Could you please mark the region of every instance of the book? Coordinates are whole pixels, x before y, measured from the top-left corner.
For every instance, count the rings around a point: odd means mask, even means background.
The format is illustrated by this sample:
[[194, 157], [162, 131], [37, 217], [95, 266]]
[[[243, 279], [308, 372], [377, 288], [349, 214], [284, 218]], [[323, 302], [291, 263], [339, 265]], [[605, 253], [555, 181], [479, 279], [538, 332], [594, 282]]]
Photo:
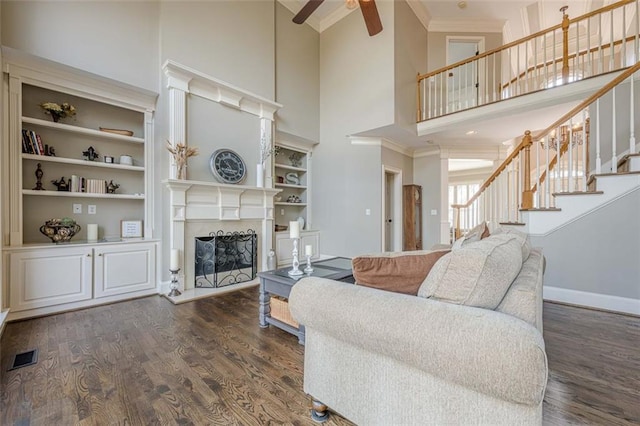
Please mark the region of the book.
[[40, 154], [41, 155], [46, 155], [46, 150], [45, 152], [44, 146], [42, 142], [41, 136], [39, 134], [35, 134]]
[[25, 153], [30, 154], [32, 153], [30, 147], [29, 139], [28, 134], [26, 129], [22, 129], [22, 152]]
[[40, 155], [40, 151], [38, 145], [35, 132], [33, 131], [29, 131], [29, 136], [30, 142], [33, 148], [33, 153], [37, 155]]

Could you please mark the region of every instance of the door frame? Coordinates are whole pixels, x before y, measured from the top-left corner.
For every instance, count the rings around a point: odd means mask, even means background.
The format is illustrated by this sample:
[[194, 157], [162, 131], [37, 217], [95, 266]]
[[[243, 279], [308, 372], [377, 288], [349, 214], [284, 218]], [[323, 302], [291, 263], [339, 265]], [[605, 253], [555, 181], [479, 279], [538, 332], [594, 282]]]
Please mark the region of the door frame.
[[402, 196], [403, 174], [402, 169], [382, 164], [381, 191], [381, 213], [382, 220], [381, 235], [381, 251], [385, 252], [386, 244], [386, 195], [386, 173], [393, 174], [393, 198], [392, 202], [393, 216], [393, 238], [392, 251], [402, 251], [403, 233], [402, 223], [403, 217]]
[[[485, 36], [475, 36], [453, 35], [447, 35], [445, 45], [445, 66], [451, 65], [449, 62], [449, 45], [451, 41], [477, 42], [478, 46], [478, 52], [482, 54], [485, 50]], [[485, 90], [484, 85], [485, 75], [485, 71], [484, 67], [485, 59], [480, 59], [477, 64], [477, 83], [478, 85], [476, 93], [476, 106], [480, 104], [482, 94], [481, 90]], [[447, 84], [445, 92], [446, 94], [446, 100], [445, 107], [448, 108], [449, 102], [448, 78], [446, 79]]]

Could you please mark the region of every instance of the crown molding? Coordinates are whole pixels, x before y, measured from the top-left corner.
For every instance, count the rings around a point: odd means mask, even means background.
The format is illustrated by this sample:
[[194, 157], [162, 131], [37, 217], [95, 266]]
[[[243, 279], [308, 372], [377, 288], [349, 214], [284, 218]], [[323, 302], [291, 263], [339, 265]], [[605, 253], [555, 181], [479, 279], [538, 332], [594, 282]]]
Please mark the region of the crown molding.
[[505, 24], [505, 20], [477, 19], [434, 19], [429, 22], [428, 31], [433, 32], [445, 32], [449, 33], [460, 32], [495, 32], [502, 33]]
[[434, 145], [435, 146], [424, 148], [422, 148], [414, 150], [413, 158], [421, 158], [426, 157], [435, 156], [440, 154], [440, 150], [438, 147]]
[[429, 28], [429, 24], [432, 18], [432, 17], [421, 0], [406, 0], [406, 2], [426, 30]]
[[351, 136], [347, 136], [350, 140], [352, 145], [369, 146], [374, 146], [383, 147], [399, 153], [406, 156], [414, 158], [414, 149], [407, 147], [395, 142], [385, 138], [377, 137]]
[[[322, 19], [319, 19], [314, 15], [309, 16], [305, 22], [307, 24], [317, 32], [321, 33], [350, 14], [358, 8], [348, 9], [344, 3], [339, 8], [330, 13]], [[284, 6], [295, 15], [298, 13], [303, 5], [299, 0], [278, 0], [278, 2]], [[415, 2], [419, 0], [411, 0]]]

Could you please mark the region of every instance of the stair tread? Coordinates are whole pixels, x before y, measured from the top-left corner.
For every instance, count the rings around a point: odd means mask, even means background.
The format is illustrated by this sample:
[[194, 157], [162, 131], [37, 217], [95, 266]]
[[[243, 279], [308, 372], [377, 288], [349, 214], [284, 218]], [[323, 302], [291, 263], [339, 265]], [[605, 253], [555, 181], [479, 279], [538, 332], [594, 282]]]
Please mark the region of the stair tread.
[[590, 180], [591, 182], [591, 179], [596, 179], [599, 177], [604, 177], [620, 175], [633, 175], [640, 174], [640, 171], [624, 171], [626, 172], [608, 173], [603, 173], [591, 175]]
[[519, 209], [519, 211], [561, 211], [561, 209], [559, 208], [555, 208], [551, 207], [549, 208], [537, 208], [523, 209]]
[[520, 226], [524, 226], [527, 224], [520, 222], [499, 222], [500, 225], [509, 225]]
[[640, 153], [635, 153], [633, 154], [626, 154], [618, 160], [617, 165], [618, 170], [621, 167], [628, 161], [630, 157], [640, 157]]
[[602, 191], [575, 191], [573, 192], [562, 192], [552, 193], [553, 196], [578, 195], [597, 195], [604, 194], [604, 192]]

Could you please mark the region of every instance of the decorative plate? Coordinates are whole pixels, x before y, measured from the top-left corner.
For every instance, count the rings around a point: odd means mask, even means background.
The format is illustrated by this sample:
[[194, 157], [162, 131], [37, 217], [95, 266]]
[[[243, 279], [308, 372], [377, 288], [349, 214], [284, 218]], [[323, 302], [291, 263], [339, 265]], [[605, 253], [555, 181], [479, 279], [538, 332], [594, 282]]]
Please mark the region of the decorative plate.
[[222, 183], [235, 184], [241, 183], [246, 178], [246, 166], [242, 158], [235, 152], [229, 149], [219, 149], [212, 154], [209, 162], [211, 171], [215, 178]]

